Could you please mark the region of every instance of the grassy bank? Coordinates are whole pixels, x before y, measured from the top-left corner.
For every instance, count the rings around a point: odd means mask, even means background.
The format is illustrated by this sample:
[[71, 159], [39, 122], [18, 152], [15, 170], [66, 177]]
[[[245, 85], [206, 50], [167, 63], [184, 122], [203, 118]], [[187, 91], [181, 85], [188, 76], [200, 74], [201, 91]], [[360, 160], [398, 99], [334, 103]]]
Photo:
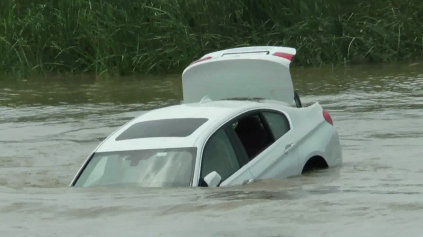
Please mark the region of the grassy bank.
[[125, 75], [133, 73], [164, 72], [179, 70], [203, 54], [215, 50], [246, 45], [283, 45], [295, 47], [299, 50], [294, 65], [311, 66], [326, 64], [339, 64], [359, 62], [373, 62], [420, 59], [423, 55], [423, 0], [374, 0], [370, 1], [344, 0], [288, 0], [284, 1], [268, 0], [136, 0], [132, 1], [112, 0], [1, 0], [0, 7], [0, 74], [17, 75], [22, 76], [49, 72], [110, 74]]

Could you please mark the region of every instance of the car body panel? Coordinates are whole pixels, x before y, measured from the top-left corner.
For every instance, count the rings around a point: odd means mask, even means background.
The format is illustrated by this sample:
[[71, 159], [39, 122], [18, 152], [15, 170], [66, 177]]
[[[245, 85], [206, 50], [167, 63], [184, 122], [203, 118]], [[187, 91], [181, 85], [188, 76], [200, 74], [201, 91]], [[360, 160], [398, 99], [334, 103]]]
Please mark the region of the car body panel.
[[182, 75], [183, 85], [183, 96], [184, 102], [188, 103], [199, 102], [204, 96], [208, 96], [211, 100], [219, 100], [233, 97], [246, 98], [261, 98], [287, 102], [292, 103], [294, 97], [294, 93], [292, 81], [289, 69], [290, 60], [282, 57], [274, 56], [273, 53], [278, 52], [289, 52], [295, 56], [295, 49], [282, 47], [267, 47], [265, 48], [255, 48], [260, 52], [267, 50], [265, 55], [259, 54], [251, 54], [255, 50], [249, 48], [221, 51], [206, 55], [202, 58], [209, 58], [209, 60], [202, 61], [191, 65], [185, 69]]
[[[274, 178], [280, 179], [296, 175], [298, 175], [298, 164], [299, 166], [298, 157], [297, 146], [294, 145], [295, 142], [290, 135], [294, 132], [292, 130], [276, 141], [263, 152], [249, 163], [247, 165], [252, 173], [255, 180]], [[294, 144], [288, 149], [285, 153], [285, 147], [290, 144]]]
[[304, 158], [300, 160], [300, 168], [304, 167], [309, 158], [317, 156], [324, 158], [327, 163], [329, 167], [340, 165], [342, 162], [342, 152], [338, 134], [334, 128], [330, 125], [325, 122], [322, 122], [312, 131], [305, 136], [301, 141], [301, 145], [299, 149], [299, 157]]

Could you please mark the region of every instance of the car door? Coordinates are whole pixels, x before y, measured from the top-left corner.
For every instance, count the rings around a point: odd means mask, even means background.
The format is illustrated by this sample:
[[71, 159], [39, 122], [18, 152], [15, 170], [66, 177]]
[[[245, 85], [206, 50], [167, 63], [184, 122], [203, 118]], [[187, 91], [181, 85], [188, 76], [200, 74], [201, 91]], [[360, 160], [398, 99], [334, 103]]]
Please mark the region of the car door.
[[245, 166], [249, 169], [255, 179], [284, 178], [298, 174], [298, 153], [293, 134], [292, 128], [286, 115], [280, 111], [272, 110], [260, 110], [252, 112], [233, 121], [233, 133], [244, 154], [247, 156], [248, 162]]
[[219, 129], [206, 141], [201, 157], [201, 166], [199, 186], [207, 186], [203, 179], [208, 175], [215, 170], [222, 178], [220, 186], [241, 184], [254, 178], [251, 173], [245, 166], [246, 162], [240, 150], [240, 146], [237, 146], [233, 138], [230, 134], [228, 124]]

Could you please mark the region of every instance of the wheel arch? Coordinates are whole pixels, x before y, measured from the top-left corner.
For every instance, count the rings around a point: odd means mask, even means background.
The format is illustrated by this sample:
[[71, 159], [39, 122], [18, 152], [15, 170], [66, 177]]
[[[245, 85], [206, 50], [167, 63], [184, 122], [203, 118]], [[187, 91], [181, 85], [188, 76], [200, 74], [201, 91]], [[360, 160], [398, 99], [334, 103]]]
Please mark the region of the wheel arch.
[[305, 163], [301, 171], [301, 174], [310, 171], [314, 169], [325, 169], [329, 168], [329, 166], [327, 160], [323, 157], [319, 155], [315, 155], [311, 157], [305, 162]]

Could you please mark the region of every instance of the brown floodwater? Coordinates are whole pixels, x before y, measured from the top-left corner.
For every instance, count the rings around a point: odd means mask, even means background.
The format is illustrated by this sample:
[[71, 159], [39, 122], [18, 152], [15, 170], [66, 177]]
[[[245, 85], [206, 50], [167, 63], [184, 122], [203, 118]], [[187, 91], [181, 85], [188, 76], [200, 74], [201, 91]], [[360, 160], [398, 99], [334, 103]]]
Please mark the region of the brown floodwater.
[[249, 185], [216, 189], [198, 188], [136, 188], [69, 188], [69, 183], [89, 153], [109, 134], [127, 121], [147, 110], [180, 103], [182, 99], [180, 75], [152, 76], [95, 80], [89, 77], [54, 77], [15, 81], [0, 79], [0, 236], [219, 236], [323, 236], [328, 237], [423, 236], [423, 63], [405, 63], [407, 64], [371, 65], [336, 68], [292, 69], [293, 80], [305, 106], [318, 101], [330, 112], [340, 136], [344, 158], [343, 166], [283, 180], [264, 180]]

